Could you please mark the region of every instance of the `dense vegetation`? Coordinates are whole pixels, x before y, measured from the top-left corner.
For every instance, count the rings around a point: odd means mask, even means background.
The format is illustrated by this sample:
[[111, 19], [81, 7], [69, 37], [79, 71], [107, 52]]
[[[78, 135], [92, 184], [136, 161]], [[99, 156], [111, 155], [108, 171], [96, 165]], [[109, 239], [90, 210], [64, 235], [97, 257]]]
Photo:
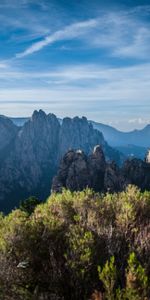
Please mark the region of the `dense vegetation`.
[[34, 199], [32, 199], [32, 205], [24, 205], [19, 209], [15, 210], [7, 216], [0, 215], [0, 299], [7, 300], [53, 299], [76, 300], [100, 299], [115, 300], [139, 300], [150, 299], [149, 283], [150, 269], [150, 224], [149, 220], [150, 212], [150, 192], [141, 193], [135, 186], [129, 186], [126, 191], [116, 194], [108, 194], [104, 195], [96, 194], [90, 190], [86, 190], [82, 192], [71, 192], [66, 190], [61, 194], [53, 194], [45, 203], [37, 205], [32, 213]]

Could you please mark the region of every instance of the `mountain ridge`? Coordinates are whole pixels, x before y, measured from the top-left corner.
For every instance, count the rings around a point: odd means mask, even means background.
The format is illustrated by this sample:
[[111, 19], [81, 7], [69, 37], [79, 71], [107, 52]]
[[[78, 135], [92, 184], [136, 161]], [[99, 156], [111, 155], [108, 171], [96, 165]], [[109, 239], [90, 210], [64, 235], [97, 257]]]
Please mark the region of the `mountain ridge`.
[[[105, 140], [113, 147], [117, 147], [130, 145], [134, 145], [137, 147], [143, 147], [147, 148], [150, 147], [150, 142], [148, 142], [147, 137], [148, 136], [144, 137], [147, 133], [149, 138], [150, 136], [150, 124], [148, 124], [144, 127], [141, 129], [135, 129], [130, 131], [124, 132], [112, 126], [91, 120], [87, 121], [92, 124], [94, 128], [98, 130], [103, 133]], [[22, 126], [20, 124], [24, 125], [24, 123], [28, 121], [31, 118], [26, 117], [20, 118], [14, 118], [10, 117], [14, 124], [18, 126]], [[62, 120], [63, 119], [58, 118], [61, 124]]]
[[123, 132], [109, 125], [107, 125], [100, 123], [92, 121], [88, 121], [91, 122], [94, 128], [99, 130], [103, 133], [104, 137], [109, 144], [116, 147], [119, 146], [125, 146], [131, 144], [136, 146], [145, 147], [150, 147], [150, 143], [148, 140], [149, 137], [150, 139], [150, 124], [146, 125], [143, 129], [135, 129], [131, 131], [127, 132]]
[[141, 189], [143, 191], [150, 190], [150, 165], [149, 158], [145, 161], [138, 159], [129, 159], [124, 162], [123, 166], [119, 168], [114, 162], [107, 162], [102, 148], [99, 145], [95, 146], [93, 151], [91, 155], [87, 155], [82, 151], [78, 151], [72, 150], [67, 152], [64, 156], [60, 164], [57, 174], [53, 179], [52, 186], [52, 192], [61, 193], [64, 188], [73, 191], [81, 191], [88, 187], [96, 192], [100, 192], [104, 193], [111, 192], [111, 193], [118, 192], [125, 190], [129, 184], [134, 185]]
[[[4, 210], [7, 211], [18, 205], [20, 200], [22, 200], [31, 195], [34, 195], [40, 198], [45, 199], [49, 194], [50, 189], [53, 176], [56, 174], [59, 162], [65, 153], [71, 148], [75, 150], [82, 149], [85, 153], [89, 154], [95, 145], [100, 144], [104, 150], [107, 160], [116, 160], [119, 164], [123, 157], [118, 151], [109, 146], [107, 142], [105, 141], [102, 133], [95, 129], [92, 126], [85, 117], [64, 118], [61, 125], [57, 117], [53, 114], [46, 114], [43, 110], [34, 111], [32, 116], [22, 127], [18, 127], [11, 121], [7, 117], [5, 122], [10, 123], [14, 129], [15, 128], [16, 132], [12, 139], [13, 143], [10, 142], [7, 146], [7, 151], [5, 157], [0, 157], [0, 188], [1, 192], [0, 197], [0, 210]], [[5, 138], [6, 140], [10, 132], [6, 132]]]

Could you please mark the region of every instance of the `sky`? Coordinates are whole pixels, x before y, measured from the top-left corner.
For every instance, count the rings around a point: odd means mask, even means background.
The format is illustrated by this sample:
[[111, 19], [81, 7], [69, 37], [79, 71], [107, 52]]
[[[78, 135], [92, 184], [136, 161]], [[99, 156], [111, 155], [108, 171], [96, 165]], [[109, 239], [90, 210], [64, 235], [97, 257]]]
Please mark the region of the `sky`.
[[109, 0], [0, 0], [0, 114], [16, 117], [22, 117], [31, 116], [34, 109], [42, 109], [48, 113], [53, 113], [60, 117], [86, 116], [88, 119], [111, 125], [123, 131], [127, 131], [137, 128], [142, 128], [150, 123], [150, 1], [130, 0], [115, 1]]

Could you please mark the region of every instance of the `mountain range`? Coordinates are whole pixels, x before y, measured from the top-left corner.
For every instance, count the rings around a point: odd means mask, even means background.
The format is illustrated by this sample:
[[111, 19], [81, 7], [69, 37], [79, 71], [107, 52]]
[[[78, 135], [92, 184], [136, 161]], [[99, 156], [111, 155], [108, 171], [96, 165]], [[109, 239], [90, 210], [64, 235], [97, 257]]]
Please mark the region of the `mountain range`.
[[0, 169], [0, 210], [7, 212], [19, 204], [20, 200], [23, 200], [32, 194], [43, 200], [49, 195], [53, 176], [56, 174], [60, 160], [69, 149], [82, 149], [87, 154], [91, 153], [92, 150], [95, 145], [101, 145], [106, 157], [106, 160], [115, 160], [119, 165], [123, 159], [123, 156], [120, 152], [108, 145], [101, 132], [93, 128], [93, 124], [92, 126], [85, 117], [64, 118], [61, 122], [54, 114], [47, 114], [41, 110], [39, 111], [35, 111], [30, 119], [23, 120], [26, 122], [18, 121], [16, 127], [16, 119], [10, 120], [9, 118], [2, 116], [0, 118]]
[[142, 159], [144, 159], [146, 155], [147, 151], [150, 146], [150, 125], [145, 126], [143, 129], [139, 130], [136, 129], [132, 131], [128, 132], [122, 132], [111, 126], [96, 122], [92, 121], [90, 121], [95, 129], [96, 129], [103, 133], [103, 135], [106, 141], [113, 147], [122, 152], [125, 156], [130, 157], [136, 157]]
[[150, 147], [150, 124], [140, 130], [135, 129], [135, 130], [128, 132], [122, 132], [118, 130], [113, 127], [108, 125], [104, 125], [104, 124], [91, 121], [92, 124], [95, 129], [97, 129], [102, 132], [105, 138], [109, 143], [112, 146], [124, 146], [128, 144], [129, 144], [142, 147]]
[[68, 151], [64, 156], [60, 164], [57, 174], [53, 179], [52, 186], [52, 191], [61, 193], [64, 188], [74, 191], [84, 190], [87, 186], [93, 190], [97, 192], [101, 192], [105, 193], [110, 192], [112, 193], [117, 192], [124, 190], [129, 184], [138, 186], [142, 191], [150, 190], [150, 162], [149, 155], [145, 161], [136, 158], [132, 159], [127, 159], [120, 168], [115, 162], [106, 161], [104, 153], [101, 147], [98, 145], [94, 147], [93, 151], [90, 155], [86, 155], [83, 151], [76, 150], [78, 151], [72, 150]]
[[141, 130], [137, 130], [127, 133], [122, 132], [110, 126], [88, 120], [84, 117], [80, 118], [79, 117], [59, 119], [53, 114], [46, 114], [43, 110], [34, 111], [31, 118], [9, 118], [4, 116], [0, 116], [0, 203], [0, 210], [6, 212], [19, 205], [20, 201], [25, 199], [31, 195], [37, 196], [40, 200], [44, 200], [49, 194], [53, 178], [57, 174], [60, 162], [67, 151], [81, 149], [87, 155], [91, 155], [93, 148], [97, 145], [101, 145], [106, 161], [115, 161], [118, 166], [124, 162], [128, 156], [133, 158], [135, 157], [143, 159], [150, 144], [150, 124]]
[[[139, 130], [136, 129], [132, 131], [128, 132], [124, 132], [120, 131], [113, 127], [109, 125], [104, 124], [92, 121], [88, 121], [93, 125], [93, 128], [98, 130], [103, 134], [104, 138], [108, 143], [111, 146], [115, 148], [120, 152], [121, 152], [127, 157], [136, 157], [142, 159], [144, 159], [146, 155], [147, 151], [147, 150], [150, 146], [150, 124], [144, 127], [143, 129]], [[22, 125], [30, 119], [28, 118], [11, 118], [11, 119], [15, 125], [20, 126], [24, 126]], [[60, 118], [59, 120], [60, 124], [62, 121]]]

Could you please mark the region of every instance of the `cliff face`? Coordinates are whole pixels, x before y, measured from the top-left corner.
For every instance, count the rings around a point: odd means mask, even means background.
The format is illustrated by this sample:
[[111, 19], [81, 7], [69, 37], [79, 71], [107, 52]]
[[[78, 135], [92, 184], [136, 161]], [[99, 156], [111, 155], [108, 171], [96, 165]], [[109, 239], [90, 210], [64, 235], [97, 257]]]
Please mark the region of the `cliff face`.
[[[61, 158], [68, 149], [82, 149], [88, 155], [96, 144], [101, 144], [108, 159], [115, 159], [118, 163], [120, 159], [120, 153], [108, 146], [104, 139], [102, 134], [98, 131], [93, 129], [92, 125], [88, 124], [87, 118], [80, 118], [76, 117], [72, 119], [68, 118], [63, 119], [62, 126], [54, 114], [50, 114], [46, 115], [41, 109], [39, 112], [35, 111], [29, 121], [25, 123], [23, 127], [17, 128], [11, 121], [11, 129], [8, 130], [8, 136], [12, 137], [7, 139], [7, 134], [3, 134], [4, 138], [2, 143], [5, 149], [5, 136], [8, 143], [6, 152], [0, 162], [0, 210], [8, 211], [16, 205], [17, 206], [19, 201], [31, 195], [34, 195], [43, 199], [48, 196], [53, 176], [55, 175]], [[80, 186], [80, 168], [75, 171], [79, 173], [79, 177], [76, 184]], [[93, 168], [97, 168], [93, 158], [91, 156], [91, 164]], [[80, 164], [85, 163], [80, 153], [75, 154], [80, 157]], [[7, 127], [4, 126], [4, 133]], [[74, 177], [74, 174], [69, 175]], [[84, 179], [87, 183], [87, 178]], [[77, 166], [73, 167], [76, 169]]]
[[88, 123], [86, 118], [85, 117], [79, 118], [80, 117], [76, 117], [72, 119], [68, 118], [64, 118], [62, 124], [60, 131], [60, 147], [59, 145], [60, 156], [64, 155], [68, 150], [69, 148], [76, 149], [81, 149], [86, 153], [90, 153], [95, 145], [99, 142], [100, 144], [104, 146], [106, 142], [105, 142], [102, 134], [96, 130], [93, 129], [92, 125]]
[[0, 198], [0, 207], [8, 209], [14, 207], [14, 205], [18, 205], [18, 201], [25, 198], [32, 194], [39, 196], [43, 193], [43, 197], [47, 196], [48, 191], [48, 187], [56, 169], [56, 160], [58, 149], [58, 142], [60, 125], [57, 119], [54, 115], [47, 115], [41, 111], [37, 112], [35, 111], [32, 117], [21, 129], [16, 136], [14, 143], [9, 152], [5, 160], [2, 162], [0, 172], [0, 187], [1, 191]]
[[52, 185], [52, 192], [61, 192], [64, 187], [73, 191], [82, 190], [87, 187], [94, 189], [94, 191], [101, 192], [109, 191], [113, 192], [122, 190], [126, 185], [127, 183], [120, 170], [115, 163], [107, 163], [105, 159], [104, 153], [101, 146], [97, 145], [99, 146], [95, 146], [92, 154], [88, 156], [83, 151], [77, 150], [78, 151], [72, 150], [68, 151], [65, 155], [61, 162], [57, 176], [54, 177]]
[[72, 150], [65, 154], [64, 158], [62, 160], [58, 171], [57, 176], [54, 177], [52, 185], [52, 192], [61, 192], [64, 187], [73, 191], [82, 190], [87, 187], [91, 188], [95, 191], [100, 192], [117, 192], [123, 190], [129, 184], [133, 184], [137, 186], [143, 190], [150, 190], [150, 164], [138, 159], [128, 160], [125, 162], [122, 168], [118, 167], [115, 162], [106, 162], [103, 150], [100, 146], [96, 146], [92, 154], [88, 156], [84, 154], [84, 152]]
[[2, 116], [0, 116], [0, 155], [1, 155], [3, 150], [6, 151], [6, 147], [11, 143], [18, 132], [19, 130], [19, 128], [13, 124], [13, 123], [9, 118]]
[[131, 160], [127, 160], [124, 164], [122, 170], [124, 177], [128, 178], [129, 183], [133, 184], [141, 188], [141, 190], [150, 190], [150, 163], [148, 163], [139, 159], [135, 159]]

